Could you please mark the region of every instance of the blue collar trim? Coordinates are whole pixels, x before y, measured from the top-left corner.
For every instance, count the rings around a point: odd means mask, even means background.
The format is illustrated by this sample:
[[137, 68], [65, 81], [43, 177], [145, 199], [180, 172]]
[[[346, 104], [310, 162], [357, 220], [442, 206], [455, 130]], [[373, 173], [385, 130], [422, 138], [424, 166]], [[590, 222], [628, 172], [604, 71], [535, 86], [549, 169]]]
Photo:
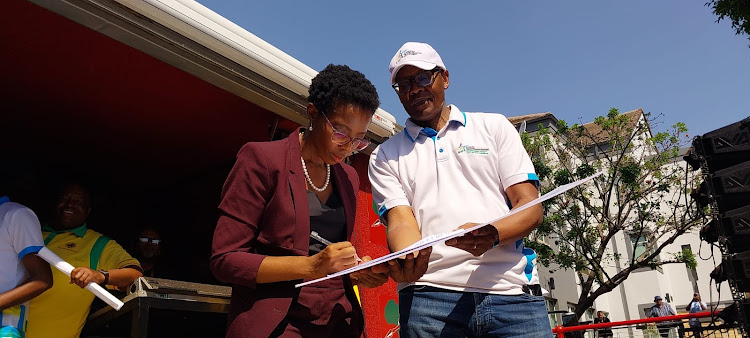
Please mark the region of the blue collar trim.
[[429, 127], [426, 127], [421, 130], [421, 133], [427, 136], [428, 137], [433, 138], [437, 135], [437, 131]]
[[[431, 128], [418, 126], [409, 118], [406, 122], [404, 130], [407, 136], [412, 142], [415, 142], [421, 133], [428, 137], [434, 139], [438, 132]], [[449, 106], [451, 111], [447, 125], [454, 121], [461, 124], [461, 125], [466, 126], [467, 122], [466, 114], [453, 105]]]

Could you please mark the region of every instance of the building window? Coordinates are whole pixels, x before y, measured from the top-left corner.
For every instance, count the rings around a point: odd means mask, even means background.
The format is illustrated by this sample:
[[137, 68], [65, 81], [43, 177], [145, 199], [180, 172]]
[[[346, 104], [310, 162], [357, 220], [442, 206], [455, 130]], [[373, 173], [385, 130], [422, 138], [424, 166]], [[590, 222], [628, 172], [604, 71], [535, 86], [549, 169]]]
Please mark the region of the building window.
[[[593, 319], [595, 318], [595, 309], [591, 308], [589, 308], [585, 311], [583, 321], [587, 323], [593, 323]], [[595, 338], [595, 334], [593, 330], [587, 330], [584, 336], [587, 338]]]
[[567, 306], [568, 314], [572, 314], [576, 312], [575, 311], [577, 304], [572, 303], [568, 302]]
[[585, 315], [585, 320], [593, 322], [595, 311], [595, 309], [591, 308], [590, 308], [586, 310]]
[[[696, 270], [689, 269], [686, 265], [687, 274], [688, 276], [688, 280], [692, 283], [694, 292], [699, 292], [698, 285], [697, 280], [698, 282], [698, 275]], [[681, 245], [681, 250], [684, 251], [688, 251], [692, 253], [692, 249], [690, 244], [685, 244], [687, 245]]]
[[639, 236], [635, 235], [630, 237], [633, 250], [633, 258], [638, 259], [642, 255], [647, 252], [648, 244], [648, 237], [644, 234]]
[[558, 317], [556, 312], [557, 310], [557, 306], [558, 302], [557, 299], [551, 298], [547, 298], [546, 301], [546, 305], [548, 313], [548, 316], [551, 328], [556, 328], [559, 324]]
[[[630, 240], [631, 245], [629, 249], [630, 253], [634, 260], [636, 260], [640, 257], [645, 254], [647, 255], [652, 253], [652, 251], [648, 249], [649, 243], [654, 241], [653, 236], [649, 233], [629, 233], [628, 236]], [[659, 255], [654, 258], [654, 262], [660, 262]]]
[[[649, 255], [653, 252], [648, 249], [649, 244], [654, 242], [653, 236], [647, 232], [631, 233], [625, 233], [631, 245], [627, 246], [627, 250], [629, 255], [635, 263], [642, 255]], [[657, 263], [656, 271], [663, 272], [662, 268], [657, 264], [661, 262], [660, 258], [657, 254], [652, 261], [653, 263]], [[639, 272], [652, 271], [653, 269], [649, 267], [643, 267], [632, 271], [635, 272]]]

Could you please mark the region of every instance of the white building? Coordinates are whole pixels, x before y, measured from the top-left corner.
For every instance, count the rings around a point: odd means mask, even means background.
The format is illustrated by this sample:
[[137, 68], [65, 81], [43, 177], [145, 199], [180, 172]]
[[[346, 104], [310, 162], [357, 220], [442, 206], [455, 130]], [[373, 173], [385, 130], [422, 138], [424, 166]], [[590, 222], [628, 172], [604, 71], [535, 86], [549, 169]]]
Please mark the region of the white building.
[[[708, 274], [722, 261], [720, 250], [699, 239], [699, 225], [692, 230], [680, 236], [663, 248], [656, 260], [661, 261], [673, 260], [673, 254], [688, 248], [696, 255], [697, 267], [695, 271], [688, 269], [684, 263], [665, 264], [654, 269], [647, 267], [634, 270], [624, 281], [609, 292], [598, 297], [580, 319], [581, 323], [592, 321], [597, 310], [605, 312], [612, 321], [619, 321], [646, 318], [655, 296], [659, 295], [679, 313], [685, 313], [686, 306], [691, 301], [694, 292], [700, 292], [703, 301], [713, 307], [720, 303], [719, 309], [732, 302], [732, 296], [727, 283], [723, 283], [718, 291]], [[539, 264], [540, 279], [544, 288], [548, 290], [547, 300], [551, 327], [562, 325], [564, 313], [571, 312], [575, 308], [581, 293], [580, 283], [575, 271], [562, 269], [553, 263], [549, 267]], [[620, 230], [609, 242], [606, 248], [606, 252], [620, 258], [601, 262], [604, 270], [611, 276], [627, 267], [631, 259], [636, 258], [650, 248], [646, 247], [648, 243], [661, 245], [666, 238], [644, 238], [648, 235], [636, 236]], [[508, 118], [518, 127], [525, 121], [525, 131], [534, 134], [537, 130], [539, 125], [556, 131], [558, 120], [550, 113], [543, 113]], [[606, 156], [606, 139], [598, 139], [594, 138], [590, 145], [590, 156]], [[643, 111], [639, 109], [622, 114], [629, 117], [631, 121], [631, 133], [637, 123], [646, 123]], [[686, 164], [681, 154], [672, 160], [669, 168], [684, 170]], [[593, 135], [603, 135], [599, 126], [592, 122], [583, 125], [587, 132]], [[664, 197], [663, 205], [671, 199], [683, 198], [687, 195], [672, 194]], [[553, 240], [541, 239], [548, 245], [554, 249], [555, 244]], [[639, 151], [647, 151], [642, 143], [635, 148]], [[645, 134], [651, 136], [650, 126], [645, 125]], [[556, 157], [552, 155], [544, 161], [557, 161]], [[641, 333], [630, 331], [629, 336], [638, 335]], [[637, 138], [633, 142], [644, 142]], [[597, 285], [593, 285], [592, 291], [596, 290]], [[600, 147], [593, 145], [597, 141]]]

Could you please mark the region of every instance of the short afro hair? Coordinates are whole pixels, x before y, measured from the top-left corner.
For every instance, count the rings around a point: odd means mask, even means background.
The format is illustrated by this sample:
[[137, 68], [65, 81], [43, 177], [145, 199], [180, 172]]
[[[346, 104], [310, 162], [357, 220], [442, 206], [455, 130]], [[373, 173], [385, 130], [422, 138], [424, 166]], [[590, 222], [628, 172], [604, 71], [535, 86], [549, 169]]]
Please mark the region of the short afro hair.
[[375, 88], [372, 84], [361, 72], [351, 69], [345, 65], [336, 65], [330, 64], [314, 77], [309, 88], [309, 94], [308, 101], [316, 106], [316, 108], [326, 113], [332, 113], [336, 105], [351, 104], [358, 106], [373, 114], [380, 104], [377, 92]]

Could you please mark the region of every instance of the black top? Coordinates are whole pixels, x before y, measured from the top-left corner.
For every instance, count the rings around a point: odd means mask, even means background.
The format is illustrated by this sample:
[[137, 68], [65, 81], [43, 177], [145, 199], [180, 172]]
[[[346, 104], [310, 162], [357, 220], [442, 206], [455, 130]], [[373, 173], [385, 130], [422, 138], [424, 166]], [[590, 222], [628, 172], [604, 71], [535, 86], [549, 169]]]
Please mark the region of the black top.
[[[314, 191], [307, 191], [307, 195], [310, 215], [310, 230], [316, 232], [322, 237], [334, 243], [346, 241], [346, 219], [343, 205], [334, 188], [334, 191], [325, 203], [322, 203]], [[326, 245], [310, 237], [309, 254], [311, 256], [318, 253], [326, 247]]]
[[[612, 336], [613, 334], [611, 328], [599, 328], [598, 331], [600, 337], [605, 336]], [[601, 321], [598, 317], [594, 319], [594, 324], [601, 323], [607, 323], [611, 321], [606, 317], [603, 317]]]

